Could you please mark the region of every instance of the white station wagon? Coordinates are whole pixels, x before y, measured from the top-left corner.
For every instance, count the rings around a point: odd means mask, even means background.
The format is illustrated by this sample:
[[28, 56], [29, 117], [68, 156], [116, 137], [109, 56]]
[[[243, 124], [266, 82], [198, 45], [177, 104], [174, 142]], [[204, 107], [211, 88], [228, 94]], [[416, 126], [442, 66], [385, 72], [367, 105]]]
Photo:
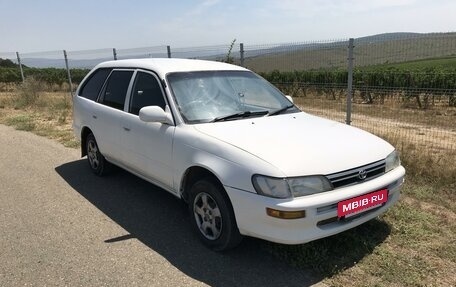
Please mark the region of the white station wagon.
[[87, 155], [89, 166], [96, 175], [104, 175], [112, 163], [168, 191], [188, 204], [192, 224], [203, 243], [215, 250], [229, 249], [239, 244], [243, 236], [250, 236], [285, 244], [300, 244], [332, 235], [357, 226], [382, 214], [398, 200], [405, 173], [394, 147], [380, 138], [359, 129], [304, 113], [287, 97], [265, 80], [247, 69], [233, 65], [209, 61], [177, 59], [142, 59], [104, 62], [95, 67], [83, 80], [74, 97], [74, 132], [81, 141], [82, 156]]

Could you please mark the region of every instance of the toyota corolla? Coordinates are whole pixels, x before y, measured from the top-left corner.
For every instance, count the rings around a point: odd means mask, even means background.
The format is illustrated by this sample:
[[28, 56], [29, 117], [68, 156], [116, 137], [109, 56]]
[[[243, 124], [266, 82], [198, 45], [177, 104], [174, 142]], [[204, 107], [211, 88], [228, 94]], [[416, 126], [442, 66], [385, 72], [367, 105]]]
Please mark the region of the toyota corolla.
[[285, 244], [300, 244], [332, 235], [357, 226], [382, 214], [398, 200], [405, 173], [395, 148], [385, 141], [363, 130], [302, 112], [288, 97], [258, 75], [244, 68], [229, 64], [209, 61], [177, 59], [142, 59], [104, 62], [95, 67], [83, 80], [74, 96], [74, 132], [81, 141], [82, 156], [87, 156], [90, 169], [97, 175], [105, 175], [111, 165], [116, 165], [166, 190], [187, 203], [192, 224], [201, 241], [214, 250], [226, 250], [239, 244], [243, 236], [250, 236]]

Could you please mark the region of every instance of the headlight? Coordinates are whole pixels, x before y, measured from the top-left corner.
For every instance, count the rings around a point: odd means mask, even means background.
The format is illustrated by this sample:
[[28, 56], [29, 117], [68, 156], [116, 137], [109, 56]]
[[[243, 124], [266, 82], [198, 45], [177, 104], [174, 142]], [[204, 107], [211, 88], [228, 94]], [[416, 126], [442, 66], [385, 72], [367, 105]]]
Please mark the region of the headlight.
[[333, 189], [331, 184], [325, 176], [311, 176], [292, 178], [287, 179], [281, 178], [275, 178], [258, 175], [255, 175], [252, 179], [252, 181], [256, 191], [260, 194], [271, 197], [278, 198], [287, 198], [304, 196], [327, 191]]
[[256, 191], [260, 194], [271, 197], [278, 198], [291, 198], [291, 193], [288, 184], [286, 180], [282, 178], [275, 178], [258, 175], [252, 177], [252, 181]]
[[401, 164], [399, 156], [396, 150], [393, 151], [393, 152], [389, 154], [386, 158], [385, 172], [388, 172], [399, 166]]
[[291, 178], [287, 180], [293, 195], [295, 197], [303, 196], [328, 191], [333, 189], [332, 185], [326, 177], [322, 176], [308, 176], [306, 177]]

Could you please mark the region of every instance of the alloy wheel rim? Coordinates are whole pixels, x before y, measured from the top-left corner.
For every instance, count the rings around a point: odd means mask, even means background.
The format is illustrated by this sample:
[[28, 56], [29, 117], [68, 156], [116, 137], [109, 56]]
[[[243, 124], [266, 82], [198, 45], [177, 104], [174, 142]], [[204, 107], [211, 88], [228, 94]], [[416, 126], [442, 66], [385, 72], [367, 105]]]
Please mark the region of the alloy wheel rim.
[[87, 151], [89, 162], [92, 168], [96, 170], [97, 169], [99, 165], [98, 152], [98, 148], [95, 142], [91, 140], [90, 142], [89, 140]]
[[219, 238], [221, 234], [222, 230], [222, 218], [220, 210], [215, 200], [208, 194], [204, 192], [200, 192], [195, 198], [193, 204], [193, 209], [196, 222], [199, 229], [202, 234], [206, 238], [210, 240], [215, 240]]

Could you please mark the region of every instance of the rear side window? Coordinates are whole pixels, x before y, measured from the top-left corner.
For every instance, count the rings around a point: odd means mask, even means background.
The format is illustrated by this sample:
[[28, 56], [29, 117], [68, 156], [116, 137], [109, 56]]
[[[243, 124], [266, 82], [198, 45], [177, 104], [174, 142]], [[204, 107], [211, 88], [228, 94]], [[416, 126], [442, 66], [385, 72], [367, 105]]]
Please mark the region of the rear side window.
[[164, 109], [166, 104], [163, 95], [160, 85], [158, 81], [153, 75], [146, 73], [142, 72], [138, 72], [132, 94], [129, 112], [133, 114], [138, 115], [140, 109], [146, 106], [158, 106]]
[[106, 87], [104, 91], [101, 103], [108, 106], [118, 109], [123, 110], [127, 91], [133, 72], [134, 71], [113, 71], [110, 76], [107, 83]]
[[111, 70], [112, 69], [97, 69], [99, 70], [95, 71], [81, 89], [79, 96], [86, 98], [90, 100], [96, 101], [100, 91], [105, 81]]

